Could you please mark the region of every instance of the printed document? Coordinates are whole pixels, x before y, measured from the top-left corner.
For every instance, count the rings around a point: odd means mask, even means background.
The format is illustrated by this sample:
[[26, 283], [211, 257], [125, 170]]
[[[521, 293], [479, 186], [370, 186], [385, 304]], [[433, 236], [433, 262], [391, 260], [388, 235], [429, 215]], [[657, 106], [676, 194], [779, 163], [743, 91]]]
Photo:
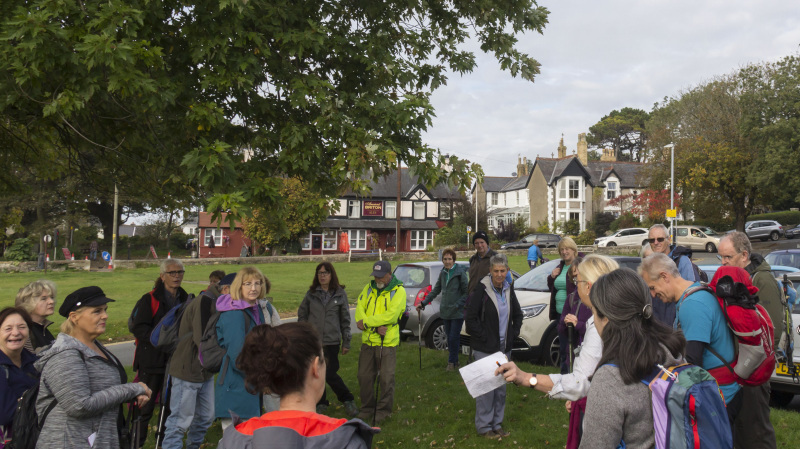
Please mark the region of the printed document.
[[494, 373], [498, 367], [498, 364], [502, 365], [508, 362], [507, 358], [503, 353], [499, 351], [474, 362], [459, 369], [460, 373], [469, 392], [473, 398], [483, 395], [505, 384], [504, 375], [499, 375], [495, 376]]

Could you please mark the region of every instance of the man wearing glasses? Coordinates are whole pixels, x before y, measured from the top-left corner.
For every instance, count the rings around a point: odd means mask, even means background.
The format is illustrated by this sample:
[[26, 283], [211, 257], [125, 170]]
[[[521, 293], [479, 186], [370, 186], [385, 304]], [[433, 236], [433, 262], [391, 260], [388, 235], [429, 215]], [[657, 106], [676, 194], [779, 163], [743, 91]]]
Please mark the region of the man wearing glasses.
[[[663, 224], [656, 224], [649, 229], [648, 241], [650, 249], [653, 254], [662, 253], [668, 256], [671, 260], [675, 261], [668, 230]], [[672, 326], [675, 321], [676, 315], [676, 306], [674, 302], [663, 302], [654, 297], [652, 301], [654, 317], [668, 326]], [[676, 262], [677, 267], [681, 277], [685, 280], [694, 282], [698, 280], [695, 276], [691, 261], [688, 257], [681, 255]]]
[[[138, 371], [138, 380], [145, 383], [154, 393], [162, 390], [165, 377], [165, 370], [169, 356], [155, 348], [150, 342], [150, 335], [157, 323], [175, 306], [189, 299], [189, 295], [181, 286], [185, 271], [182, 262], [176, 259], [165, 259], [160, 266], [160, 275], [156, 282], [153, 290], [143, 295], [134, 307], [131, 317], [132, 331], [136, 339], [136, 347], [134, 356], [133, 369]], [[150, 401], [141, 408], [141, 423], [139, 429], [140, 440], [142, 445], [146, 439], [148, 426], [155, 407], [156, 401]], [[166, 413], [166, 407], [162, 407], [162, 413]], [[162, 402], [165, 395], [161, 394]]]

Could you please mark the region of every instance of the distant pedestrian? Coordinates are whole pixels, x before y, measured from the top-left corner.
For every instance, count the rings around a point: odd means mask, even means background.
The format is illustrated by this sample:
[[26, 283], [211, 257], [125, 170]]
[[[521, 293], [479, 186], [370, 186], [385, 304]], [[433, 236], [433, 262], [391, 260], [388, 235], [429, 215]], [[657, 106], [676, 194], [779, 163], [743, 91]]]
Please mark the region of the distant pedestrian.
[[96, 260], [97, 253], [98, 249], [98, 242], [94, 239], [90, 244], [89, 248], [90, 252], [90, 256], [89, 257], [92, 261]]
[[[342, 378], [338, 375], [340, 346], [342, 355], [348, 354], [350, 350], [351, 338], [349, 305], [344, 285], [340, 284], [335, 270], [331, 263], [323, 262], [317, 265], [315, 276], [298, 310], [298, 322], [310, 322], [322, 338], [322, 344], [326, 367], [326, 381], [336, 395], [338, 400], [344, 405], [346, 413], [353, 418], [359, 411], [354, 401], [354, 397]], [[317, 413], [324, 414], [329, 405], [324, 388], [322, 395], [317, 405]]]
[[[496, 254], [490, 258], [490, 275], [483, 278], [470, 296], [466, 313], [466, 331], [470, 336], [474, 356], [478, 360], [489, 356], [497, 352], [501, 352], [510, 358], [515, 338], [519, 336], [523, 318], [520, 306], [513, 288], [506, 279], [509, 268], [507, 257], [503, 254]], [[494, 439], [507, 437], [510, 433], [502, 428], [504, 417], [506, 393], [506, 384], [476, 398], [475, 426], [479, 436]]]
[[31, 325], [29, 331], [29, 337], [25, 343], [25, 348], [33, 353], [37, 353], [42, 349], [55, 341], [55, 338], [47, 328], [54, 323], [46, 318], [54, 314], [56, 287], [52, 281], [46, 280], [38, 280], [30, 283], [25, 286], [18, 291], [15, 301], [15, 306], [23, 309], [30, 315], [31, 321]]
[[457, 254], [451, 249], [445, 249], [442, 255], [443, 268], [440, 272], [435, 285], [426, 298], [417, 307], [418, 312], [423, 309], [442, 293], [439, 310], [441, 319], [443, 320], [447, 339], [449, 355], [446, 371], [455, 371], [459, 365], [460, 334], [464, 320], [464, 308], [467, 300], [468, 280], [468, 273], [463, 266], [455, 264]]
[[544, 261], [541, 250], [538, 245], [540, 240], [535, 239], [531, 245], [528, 250], [527, 259], [529, 266], [531, 270], [537, 266], [541, 260], [542, 264]]

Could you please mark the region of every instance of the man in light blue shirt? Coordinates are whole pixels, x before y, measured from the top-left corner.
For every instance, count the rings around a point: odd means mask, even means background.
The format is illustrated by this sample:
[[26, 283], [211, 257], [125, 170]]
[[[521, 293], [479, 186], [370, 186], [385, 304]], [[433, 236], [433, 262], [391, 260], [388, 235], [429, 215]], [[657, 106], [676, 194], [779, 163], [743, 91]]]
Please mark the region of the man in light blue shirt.
[[527, 259], [530, 269], [535, 268], [540, 260], [542, 260], [542, 255], [541, 251], [538, 246], [538, 239], [535, 239], [530, 247], [529, 247]]

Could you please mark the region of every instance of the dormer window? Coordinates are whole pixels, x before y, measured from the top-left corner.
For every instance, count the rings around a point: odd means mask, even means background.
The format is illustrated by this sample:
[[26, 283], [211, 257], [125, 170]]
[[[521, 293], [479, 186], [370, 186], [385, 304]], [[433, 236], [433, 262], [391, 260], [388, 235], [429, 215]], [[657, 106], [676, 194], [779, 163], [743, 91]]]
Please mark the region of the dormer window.
[[618, 191], [617, 182], [607, 182], [607, 200], [610, 200], [616, 198], [618, 194]]

